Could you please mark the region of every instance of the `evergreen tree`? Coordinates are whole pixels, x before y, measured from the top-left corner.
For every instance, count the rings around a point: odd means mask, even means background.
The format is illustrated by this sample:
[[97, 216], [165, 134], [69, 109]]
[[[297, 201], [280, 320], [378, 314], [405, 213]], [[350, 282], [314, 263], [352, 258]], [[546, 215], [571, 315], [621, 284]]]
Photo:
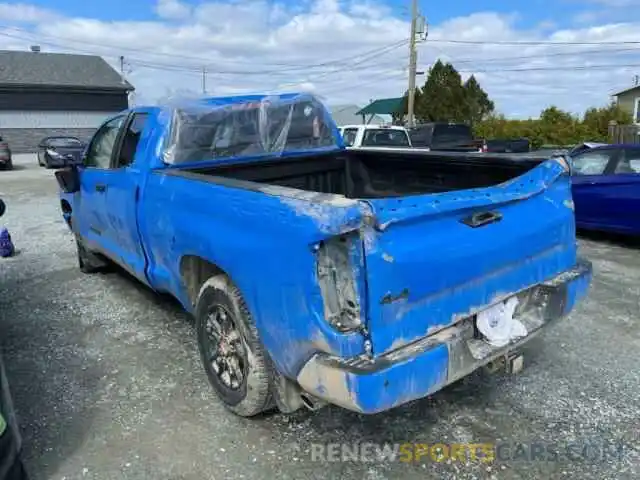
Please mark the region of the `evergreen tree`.
[[473, 75], [464, 83], [466, 115], [466, 120], [469, 124], [474, 125], [483, 120], [493, 113], [495, 108], [494, 102], [489, 99], [488, 95], [481, 87]]
[[465, 90], [459, 72], [449, 63], [444, 63], [439, 60], [429, 69], [428, 76], [419, 96], [419, 102], [416, 102], [416, 117], [421, 121], [431, 122], [429, 121], [462, 122], [466, 120], [468, 110], [465, 105]]

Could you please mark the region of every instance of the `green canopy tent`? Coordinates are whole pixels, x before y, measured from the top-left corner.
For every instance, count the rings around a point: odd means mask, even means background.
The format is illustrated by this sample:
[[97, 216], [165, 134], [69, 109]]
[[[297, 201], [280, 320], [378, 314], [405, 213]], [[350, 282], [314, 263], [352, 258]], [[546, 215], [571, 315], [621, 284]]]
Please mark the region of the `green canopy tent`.
[[[375, 115], [380, 115], [401, 116], [403, 108], [403, 97], [399, 97], [393, 98], [380, 99], [373, 101], [368, 105], [356, 113], [358, 115], [362, 115], [363, 121], [364, 124], [368, 124]], [[370, 115], [369, 120], [366, 122], [366, 115]]]

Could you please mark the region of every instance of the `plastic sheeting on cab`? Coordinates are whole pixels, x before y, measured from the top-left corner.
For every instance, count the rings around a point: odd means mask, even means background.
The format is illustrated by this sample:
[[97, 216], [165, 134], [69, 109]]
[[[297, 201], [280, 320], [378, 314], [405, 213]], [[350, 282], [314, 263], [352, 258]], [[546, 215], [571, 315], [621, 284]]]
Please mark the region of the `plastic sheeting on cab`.
[[268, 155], [279, 156], [286, 152], [324, 150], [343, 146], [336, 126], [327, 110], [317, 98], [309, 94], [287, 94], [283, 95], [260, 95], [213, 98], [178, 102], [163, 108], [169, 116], [170, 131], [165, 141], [163, 156], [164, 162], [175, 165], [235, 157]]

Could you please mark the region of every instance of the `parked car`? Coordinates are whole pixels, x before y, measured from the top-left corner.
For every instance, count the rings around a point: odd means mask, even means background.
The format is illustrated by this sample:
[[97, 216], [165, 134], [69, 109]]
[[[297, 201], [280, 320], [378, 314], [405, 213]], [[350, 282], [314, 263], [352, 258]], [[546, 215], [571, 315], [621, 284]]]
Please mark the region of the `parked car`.
[[12, 159], [12, 153], [10, 149], [9, 145], [0, 135], [0, 169], [10, 170], [13, 168]]
[[359, 125], [346, 125], [339, 129], [342, 135], [345, 147], [349, 148], [372, 147], [385, 147], [389, 148], [398, 147], [410, 147], [411, 144], [407, 130], [401, 126]]
[[573, 171], [572, 186], [577, 226], [584, 229], [597, 230], [636, 235], [640, 235], [640, 168], [640, 145], [601, 145], [585, 150], [571, 157]]
[[[21, 451], [22, 441], [18, 425], [2, 356], [0, 354], [0, 480], [27, 480], [27, 475], [21, 459]], [[0, 217], [5, 214], [6, 207], [5, 203], [0, 198]]]
[[526, 138], [515, 138], [513, 139], [498, 139], [486, 140], [486, 151], [492, 153], [526, 153], [531, 151], [530, 141]]
[[68, 136], [51, 136], [41, 140], [38, 146], [38, 164], [46, 168], [59, 168], [69, 164], [76, 164], [81, 162], [82, 155], [86, 145], [76, 137]]
[[433, 122], [418, 125], [408, 128], [411, 143], [413, 147], [435, 151], [477, 152], [486, 151], [486, 145], [483, 139], [475, 139], [473, 133], [472, 129], [469, 125], [458, 123]]
[[593, 148], [599, 147], [607, 145], [606, 143], [590, 142], [584, 142], [576, 145], [568, 151], [568, 154], [573, 156]]
[[560, 317], [565, 317], [588, 290], [592, 266], [577, 256], [569, 164], [563, 159], [552, 159], [542, 165], [482, 155], [442, 155], [411, 149], [346, 148], [326, 108], [313, 96], [290, 94], [217, 98], [163, 107], [137, 107], [109, 119], [95, 132], [82, 165], [57, 170], [62, 212], [76, 239], [79, 268], [88, 274], [113, 260], [155, 291], [171, 293], [195, 318], [198, 346], [208, 379], [223, 404], [238, 415], [252, 416], [276, 406], [283, 412], [330, 403], [370, 415], [431, 394], [484, 365], [503, 359], [522, 359], [519, 347]]

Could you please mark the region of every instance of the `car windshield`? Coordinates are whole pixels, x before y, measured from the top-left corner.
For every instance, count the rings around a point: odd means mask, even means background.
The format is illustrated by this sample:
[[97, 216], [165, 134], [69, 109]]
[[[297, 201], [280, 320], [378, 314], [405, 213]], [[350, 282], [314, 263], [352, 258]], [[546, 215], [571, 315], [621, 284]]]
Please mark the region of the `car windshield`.
[[83, 145], [78, 139], [71, 137], [60, 137], [58, 138], [50, 138], [46, 140], [45, 145], [52, 147], [75, 147]]
[[376, 146], [399, 147], [409, 147], [410, 145], [409, 139], [406, 131], [402, 130], [380, 128], [382, 129], [366, 129], [362, 143], [363, 146]]

